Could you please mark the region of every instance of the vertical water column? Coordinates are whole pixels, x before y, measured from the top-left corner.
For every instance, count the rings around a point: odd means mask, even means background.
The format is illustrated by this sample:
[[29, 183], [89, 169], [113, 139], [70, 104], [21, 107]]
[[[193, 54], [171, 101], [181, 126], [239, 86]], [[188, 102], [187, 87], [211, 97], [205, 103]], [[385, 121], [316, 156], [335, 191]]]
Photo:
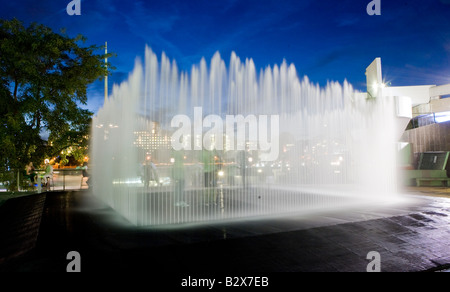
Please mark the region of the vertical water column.
[[[114, 86], [112, 95], [94, 119], [92, 151], [95, 193], [132, 222], [139, 225], [147, 225], [225, 219], [327, 207], [340, 207], [343, 197], [356, 195], [355, 199], [395, 194], [395, 148], [393, 102], [388, 98], [368, 99], [367, 95], [357, 92], [347, 83], [329, 82], [323, 89], [306, 78], [299, 79], [295, 66], [286, 62], [257, 71], [253, 60], [247, 58], [244, 63], [232, 52], [228, 70], [219, 53], [213, 55], [209, 67], [204, 58], [188, 72], [180, 72], [175, 61], [171, 61], [163, 52], [160, 61], [150, 48], [146, 47], [144, 69], [138, 61], [128, 81]], [[212, 154], [212, 158], [225, 174], [219, 185], [211, 186], [207, 184], [205, 156], [211, 154], [210, 149], [205, 149], [204, 133], [211, 129], [203, 127], [203, 119], [209, 115], [215, 115], [225, 120], [227, 115], [247, 118], [233, 126], [246, 129], [245, 140], [232, 139], [227, 135], [213, 137], [212, 145], [221, 146]], [[260, 128], [264, 116], [269, 117], [273, 115], [279, 117], [278, 156], [274, 161], [264, 161], [255, 129], [247, 124], [254, 120]], [[176, 129], [171, 128], [171, 119], [177, 115], [187, 115], [191, 120], [191, 135], [187, 138], [192, 148], [181, 152], [174, 152], [167, 140]], [[138, 169], [149, 155], [155, 163], [162, 179], [154, 185], [143, 185]], [[174, 177], [175, 164], [183, 167], [182, 196], [187, 206], [180, 208], [179, 179]], [[201, 112], [200, 123], [195, 122], [195, 114]], [[259, 147], [249, 152], [251, 144]], [[136, 142], [138, 132], [141, 140]], [[211, 193], [214, 200], [210, 202]]]

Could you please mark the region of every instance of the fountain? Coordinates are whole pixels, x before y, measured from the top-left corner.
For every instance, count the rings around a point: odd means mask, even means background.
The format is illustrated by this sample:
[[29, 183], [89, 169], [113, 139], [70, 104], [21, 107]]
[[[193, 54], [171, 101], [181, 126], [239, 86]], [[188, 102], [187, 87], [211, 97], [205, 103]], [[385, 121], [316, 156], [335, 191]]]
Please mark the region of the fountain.
[[137, 60], [133, 71], [126, 82], [114, 86], [112, 93], [93, 120], [91, 159], [93, 193], [134, 224], [140, 226], [224, 220], [298, 212], [316, 212], [330, 209], [337, 210], [360, 204], [369, 204], [375, 200], [384, 200], [396, 196], [396, 147], [394, 101], [389, 98], [369, 98], [367, 94], [356, 91], [347, 81], [342, 84], [330, 82], [323, 88], [314, 84], [306, 77], [300, 79], [294, 65], [288, 65], [286, 61], [258, 72], [252, 59], [242, 61], [232, 52], [228, 68], [218, 52], [214, 55], [208, 65], [204, 58], [188, 72], [183, 72], [163, 53], [160, 59], [146, 46], [144, 62]]

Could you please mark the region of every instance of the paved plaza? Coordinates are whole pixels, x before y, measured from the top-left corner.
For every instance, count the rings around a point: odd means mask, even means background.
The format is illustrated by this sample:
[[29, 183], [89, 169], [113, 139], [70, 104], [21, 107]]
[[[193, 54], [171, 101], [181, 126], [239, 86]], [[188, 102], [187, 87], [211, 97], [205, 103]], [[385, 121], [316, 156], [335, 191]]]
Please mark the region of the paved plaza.
[[[366, 272], [373, 263], [368, 256], [372, 251], [379, 255], [378, 268], [383, 272], [399, 272], [446, 271], [450, 266], [450, 199], [446, 188], [408, 188], [403, 200], [394, 204], [381, 204], [362, 208], [312, 214], [294, 214], [220, 222], [149, 227], [135, 227], [87, 191], [51, 192], [45, 194], [45, 202], [36, 245], [31, 251], [2, 262], [0, 268], [1, 272], [66, 272], [69, 261], [66, 257], [70, 251], [78, 252], [81, 259], [81, 270], [86, 272], [109, 271], [120, 271], [169, 272], [179, 274], [214, 273], [240, 275], [248, 273], [254, 275], [281, 272]], [[5, 213], [6, 202], [0, 209], [0, 215]], [[19, 214], [13, 210], [7, 214]]]

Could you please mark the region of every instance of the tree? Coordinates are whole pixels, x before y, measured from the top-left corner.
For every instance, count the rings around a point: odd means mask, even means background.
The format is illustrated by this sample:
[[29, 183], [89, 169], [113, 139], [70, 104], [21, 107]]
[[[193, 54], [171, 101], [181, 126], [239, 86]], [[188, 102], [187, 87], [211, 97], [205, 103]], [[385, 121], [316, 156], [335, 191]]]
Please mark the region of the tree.
[[[93, 113], [79, 106], [87, 104], [87, 87], [96, 80], [101, 79], [113, 69], [110, 65], [105, 66], [104, 58], [103, 47], [94, 45], [83, 47], [86, 39], [80, 35], [72, 39], [63, 31], [56, 33], [44, 25], [33, 23], [26, 27], [17, 19], [10, 20], [0, 20], [0, 106], [2, 128], [0, 132], [0, 161], [3, 171], [16, 170], [22, 170], [28, 161], [41, 162], [45, 156], [55, 156], [66, 148], [74, 146], [87, 147], [90, 123]], [[44, 132], [48, 134], [48, 141], [41, 138]], [[108, 57], [114, 55], [110, 53]]]

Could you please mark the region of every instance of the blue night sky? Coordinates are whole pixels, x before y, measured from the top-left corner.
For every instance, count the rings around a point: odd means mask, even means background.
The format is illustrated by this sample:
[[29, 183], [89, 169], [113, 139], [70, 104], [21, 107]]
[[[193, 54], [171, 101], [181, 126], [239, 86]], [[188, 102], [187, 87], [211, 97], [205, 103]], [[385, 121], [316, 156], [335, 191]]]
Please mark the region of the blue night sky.
[[[365, 91], [365, 69], [377, 56], [382, 58], [384, 78], [394, 86], [444, 84], [450, 83], [450, 0], [381, 0], [381, 16], [370, 16], [365, 12], [370, 0], [218, 0], [150, 0], [146, 1], [100, 0], [81, 0], [81, 16], [69, 16], [66, 12], [66, 7], [70, 0], [1, 0], [0, 18], [9, 19], [14, 17], [26, 23], [38, 22], [57, 30], [65, 27], [69, 36], [74, 37], [80, 33], [88, 38], [86, 45], [102, 45], [107, 41], [109, 50], [118, 56], [109, 60], [116, 68], [110, 79], [110, 85], [124, 81], [134, 66], [135, 57], [143, 57], [146, 43], [159, 55], [164, 51], [170, 59], [175, 59], [180, 69], [188, 71], [204, 57], [208, 62], [218, 50], [227, 64], [233, 50], [241, 59], [252, 58], [259, 69], [286, 61], [295, 65], [300, 77], [307, 75], [312, 82], [324, 86], [329, 81], [348, 81], [357, 89]], [[87, 107], [95, 113], [103, 102], [103, 82], [97, 82], [90, 87]]]

